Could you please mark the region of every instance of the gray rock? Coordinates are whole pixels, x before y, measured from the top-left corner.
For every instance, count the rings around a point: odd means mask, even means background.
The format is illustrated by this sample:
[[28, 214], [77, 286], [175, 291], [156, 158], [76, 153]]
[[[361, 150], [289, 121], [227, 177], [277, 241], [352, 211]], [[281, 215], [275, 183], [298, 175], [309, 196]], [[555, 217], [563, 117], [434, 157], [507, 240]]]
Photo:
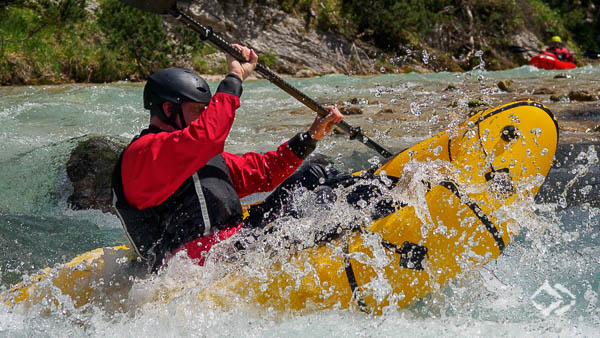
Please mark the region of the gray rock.
[[104, 137], [96, 136], [92, 136], [78, 144], [72, 152], [66, 167], [67, 175], [73, 185], [73, 193], [69, 196], [67, 201], [72, 209], [98, 209], [104, 212], [113, 212], [112, 207], [112, 196], [111, 189], [112, 171], [120, 153], [124, 149], [123, 145]]
[[567, 74], [561, 73], [563, 74], [559, 74], [555, 76], [554, 75], [554, 79], [571, 79], [573, 75]]
[[306, 78], [311, 77], [315, 75], [313, 71], [309, 69], [302, 69], [297, 72], [296, 71], [295, 77], [302, 78]]
[[469, 100], [467, 104], [469, 106], [467, 107], [473, 108], [478, 107], [489, 106], [489, 104], [480, 100], [476, 99], [472, 99], [474, 100]]
[[497, 85], [500, 90], [507, 92], [511, 92], [514, 90], [513, 85], [513, 81], [509, 79], [510, 80], [503, 80], [498, 82]]
[[[353, 41], [347, 40], [335, 34], [314, 30], [301, 19], [291, 16], [281, 10], [258, 4], [250, 5], [242, 0], [220, 1], [216, 0], [194, 1], [186, 11], [190, 14], [200, 23], [206, 26], [210, 26], [220, 35], [232, 43], [242, 43], [255, 49], [259, 55], [267, 53], [276, 55], [277, 61], [271, 66], [273, 71], [300, 76], [311, 76], [330, 73], [363, 74], [372, 73], [375, 68], [375, 57], [380, 51], [357, 40]], [[170, 31], [174, 31], [175, 22], [174, 18], [165, 18]], [[305, 70], [310, 70], [310, 74]]]
[[571, 101], [596, 101], [598, 100], [598, 96], [585, 90], [574, 90], [576, 91], [571, 91], [568, 96]]
[[512, 44], [526, 48], [528, 51], [524, 53], [517, 54], [524, 62], [528, 62], [532, 57], [538, 54], [537, 50], [539, 49], [541, 42], [537, 36], [533, 32], [526, 29], [519, 29], [510, 39]]
[[339, 108], [339, 111], [344, 115], [361, 115], [363, 114], [363, 110], [358, 106], [353, 105], [351, 106], [343, 106]]
[[570, 99], [568, 95], [561, 94], [559, 95], [552, 95], [550, 98], [551, 101], [556, 102], [570, 102]]
[[538, 88], [534, 90], [532, 94], [535, 95], [542, 95], [553, 94], [555, 93], [554, 90], [550, 89], [551, 88], [541, 87], [543, 88]]
[[451, 84], [447, 86], [443, 91], [453, 91], [459, 88], [457, 88], [457, 87]]

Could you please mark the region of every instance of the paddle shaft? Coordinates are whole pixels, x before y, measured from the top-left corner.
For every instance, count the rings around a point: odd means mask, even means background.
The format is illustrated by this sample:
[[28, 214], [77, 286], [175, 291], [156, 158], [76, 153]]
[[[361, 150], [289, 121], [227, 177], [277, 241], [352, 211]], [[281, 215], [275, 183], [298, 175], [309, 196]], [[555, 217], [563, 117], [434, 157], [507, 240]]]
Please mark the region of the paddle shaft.
[[[522, 53], [531, 51], [532, 52], [542, 53], [543, 51], [542, 50], [525, 48], [526, 47], [514, 46], [509, 46], [509, 51], [513, 53]], [[588, 52], [575, 52], [570, 54], [575, 55], [579, 55], [592, 59], [596, 59], [600, 58], [600, 53]]]
[[[246, 62], [240, 51], [227, 41], [213, 32], [211, 27], [204, 26], [174, 6], [166, 11], [178, 20], [200, 34], [203, 40], [207, 40], [224, 52], [232, 56], [240, 62]], [[265, 66], [258, 62], [255, 71], [260, 75], [274, 84], [323, 117], [327, 116], [330, 113], [324, 107], [274, 73]], [[342, 121], [335, 124], [337, 128], [348, 134], [351, 140], [355, 139], [376, 151], [385, 158], [391, 158], [393, 154], [362, 133], [361, 129], [350, 126], [347, 122]]]

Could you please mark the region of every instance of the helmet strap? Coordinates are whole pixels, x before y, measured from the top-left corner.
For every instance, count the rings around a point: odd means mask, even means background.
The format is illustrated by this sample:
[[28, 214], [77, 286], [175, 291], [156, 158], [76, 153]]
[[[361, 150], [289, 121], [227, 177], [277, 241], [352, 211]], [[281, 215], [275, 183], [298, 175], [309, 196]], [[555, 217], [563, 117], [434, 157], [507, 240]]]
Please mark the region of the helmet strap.
[[[178, 114], [180, 118], [181, 129], [183, 129], [187, 127], [187, 126], [182, 109], [181, 110], [181, 105], [176, 105], [176, 109]], [[175, 114], [172, 115], [175, 116]]]
[[180, 129], [180, 127], [176, 124], [177, 108], [174, 108], [178, 105], [173, 105], [173, 109], [171, 112], [171, 114], [167, 123], [172, 126], [176, 129]]
[[181, 122], [181, 129], [187, 127], [187, 123], [185, 123], [185, 117], [183, 117], [183, 111], [181, 110], [181, 106], [179, 106], [179, 122]]
[[[170, 117], [164, 112], [162, 104], [156, 104], [154, 107], [159, 108], [154, 111], [156, 116], [158, 116], [160, 120], [168, 124], [178, 130], [186, 127], [187, 126], [180, 104], [173, 103]], [[178, 115], [180, 117], [181, 127], [176, 124], [176, 119]]]

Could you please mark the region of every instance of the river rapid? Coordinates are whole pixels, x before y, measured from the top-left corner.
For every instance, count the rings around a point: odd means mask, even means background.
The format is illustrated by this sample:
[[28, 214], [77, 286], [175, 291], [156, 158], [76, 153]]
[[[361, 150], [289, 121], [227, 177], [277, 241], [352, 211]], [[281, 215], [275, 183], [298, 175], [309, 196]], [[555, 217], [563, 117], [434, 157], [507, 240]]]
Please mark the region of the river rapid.
[[[546, 197], [518, 208], [522, 229], [499, 258], [406, 309], [389, 308], [377, 317], [360, 311], [335, 309], [304, 314], [278, 313], [242, 301], [228, 309], [207, 306], [194, 296], [203, 285], [217, 279], [227, 269], [215, 263], [200, 268], [185, 260], [176, 260], [161, 275], [133, 281], [132, 289], [118, 300], [122, 306], [99, 304], [76, 310], [69, 299], [62, 298], [59, 308], [50, 304], [10, 307], [0, 303], [0, 336], [14, 337], [119, 336], [317, 336], [321, 337], [352, 336], [382, 337], [393, 336], [537, 336], [542, 337], [597, 336], [600, 328], [600, 192], [600, 166], [597, 152], [600, 147], [600, 131], [593, 131], [600, 122], [600, 101], [580, 102], [566, 98], [571, 90], [585, 90], [600, 96], [600, 68], [590, 66], [568, 71], [542, 71], [528, 66], [500, 72], [486, 72], [483, 67], [467, 73], [389, 74], [367, 77], [332, 75], [307, 79], [290, 79], [291, 83], [321, 103], [361, 108], [362, 114], [346, 116], [347, 123], [357, 126], [394, 153], [460, 123], [472, 111], [528, 97], [547, 105], [558, 118], [560, 129], [559, 152], [546, 184], [550, 186]], [[85, 84], [0, 88], [0, 292], [47, 267], [69, 261], [79, 253], [100, 247], [127, 243], [116, 216], [95, 210], [71, 210], [65, 201], [73, 189], [64, 170], [71, 150], [87, 135], [103, 135], [125, 143], [148, 124], [148, 114], [142, 107], [143, 84], [125, 82], [100, 85]], [[311, 124], [314, 114], [265, 80], [246, 81], [242, 101], [225, 150], [234, 153], [270, 151]], [[351, 172], [383, 163], [374, 151], [337, 133], [321, 141], [313, 156], [323, 158], [341, 170]], [[314, 215], [303, 220], [281, 220], [282, 226], [309, 231], [319, 223]], [[179, 288], [185, 290], [159, 302], [145, 302], [165, 289]], [[258, 269], [270, 262], [249, 257], [243, 262]], [[498, 81], [513, 80], [512, 91], [499, 90]], [[332, 211], [343, 220], [345, 209]], [[214, 92], [219, 82], [210, 82]], [[557, 102], [551, 96], [563, 97]]]

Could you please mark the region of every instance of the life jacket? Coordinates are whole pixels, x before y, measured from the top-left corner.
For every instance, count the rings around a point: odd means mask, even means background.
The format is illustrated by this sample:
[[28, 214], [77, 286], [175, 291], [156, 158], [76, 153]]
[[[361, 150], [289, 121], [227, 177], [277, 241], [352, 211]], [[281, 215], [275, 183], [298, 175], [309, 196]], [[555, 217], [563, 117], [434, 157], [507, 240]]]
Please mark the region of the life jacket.
[[551, 47], [545, 50], [548, 52], [554, 54], [559, 60], [564, 61], [570, 61], [572, 60], [572, 56], [566, 47]]
[[[152, 270], [156, 270], [160, 265], [164, 257], [186, 243], [228, 226], [238, 224], [243, 218], [242, 207], [236, 191], [233, 185], [228, 168], [222, 155], [217, 155], [190, 177], [166, 200], [158, 205], [140, 210], [128, 204], [124, 194], [121, 169], [124, 150], [114, 169], [112, 178], [113, 204], [129, 240], [139, 256], [150, 264]], [[146, 134], [164, 132], [157, 128], [152, 126], [133, 139], [132, 143]]]

